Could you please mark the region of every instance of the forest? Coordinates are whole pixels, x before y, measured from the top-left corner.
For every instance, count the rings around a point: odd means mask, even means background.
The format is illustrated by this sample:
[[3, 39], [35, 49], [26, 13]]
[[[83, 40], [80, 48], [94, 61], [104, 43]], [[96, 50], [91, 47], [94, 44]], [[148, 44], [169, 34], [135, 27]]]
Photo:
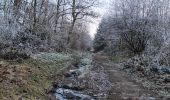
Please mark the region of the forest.
[[0, 0], [0, 100], [169, 100], [170, 98], [170, 15], [170, 0]]

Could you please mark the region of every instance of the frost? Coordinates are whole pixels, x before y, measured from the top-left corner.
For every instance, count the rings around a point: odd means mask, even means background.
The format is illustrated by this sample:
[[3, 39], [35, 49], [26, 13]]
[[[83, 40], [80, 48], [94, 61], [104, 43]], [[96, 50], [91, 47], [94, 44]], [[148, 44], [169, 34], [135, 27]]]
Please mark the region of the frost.
[[72, 60], [71, 55], [72, 54], [68, 54], [56, 53], [43, 53], [36, 55], [36, 58], [44, 61], [51, 62], [58, 62], [65, 61]]

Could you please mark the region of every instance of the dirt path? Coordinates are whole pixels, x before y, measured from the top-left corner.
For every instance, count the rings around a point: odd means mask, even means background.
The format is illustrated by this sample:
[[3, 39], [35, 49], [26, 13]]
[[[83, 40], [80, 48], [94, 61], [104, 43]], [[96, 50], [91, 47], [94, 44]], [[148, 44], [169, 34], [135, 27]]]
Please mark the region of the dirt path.
[[94, 57], [94, 59], [95, 63], [96, 63], [104, 68], [105, 72], [109, 78], [109, 82], [110, 81], [112, 85], [112, 89], [110, 90], [108, 94], [108, 99], [106, 100], [155, 100], [155, 94], [150, 91], [146, 89], [139, 83], [137, 83], [133, 80], [125, 73], [119, 69], [119, 66], [110, 61], [107, 56], [102, 55], [98, 54], [97, 53]]

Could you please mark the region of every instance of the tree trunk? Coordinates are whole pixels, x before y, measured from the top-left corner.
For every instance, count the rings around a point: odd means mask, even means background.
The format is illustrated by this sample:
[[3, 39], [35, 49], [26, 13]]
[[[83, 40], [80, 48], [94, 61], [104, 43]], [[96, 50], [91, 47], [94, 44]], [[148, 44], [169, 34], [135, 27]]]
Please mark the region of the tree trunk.
[[68, 38], [68, 42], [69, 48], [74, 48], [75, 42], [75, 36], [74, 31], [73, 33], [75, 23], [77, 18], [75, 17], [77, 17], [76, 14], [76, 0], [72, 0], [72, 21], [71, 26], [69, 32]]
[[33, 20], [33, 31], [35, 29], [36, 23], [37, 22], [36, 17], [36, 12], [37, 0], [34, 0], [34, 7]]
[[14, 9], [13, 7], [14, 12], [14, 16], [17, 22], [18, 18], [17, 16], [19, 12], [20, 3], [21, 5], [21, 0], [14, 0]]
[[55, 27], [55, 31], [54, 31], [56, 34], [58, 25], [59, 15], [60, 5], [62, 4], [59, 4], [63, 1], [59, 0], [57, 2], [57, 10], [56, 8], [57, 11], [56, 16]]

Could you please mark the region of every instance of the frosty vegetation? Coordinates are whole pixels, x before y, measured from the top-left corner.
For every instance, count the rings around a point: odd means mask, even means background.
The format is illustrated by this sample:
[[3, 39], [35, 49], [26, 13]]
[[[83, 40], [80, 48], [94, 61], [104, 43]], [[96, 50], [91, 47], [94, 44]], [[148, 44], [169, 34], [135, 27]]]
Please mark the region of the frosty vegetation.
[[[6, 54], [6, 52], [15, 52], [19, 51], [28, 55], [38, 52], [56, 51], [58, 52], [67, 51], [71, 49], [80, 50], [89, 50], [91, 46], [91, 42], [92, 40], [88, 33], [89, 33], [87, 26], [90, 21], [92, 17], [97, 17], [97, 14], [93, 11], [92, 7], [98, 3], [94, 0], [88, 0], [90, 1], [82, 0], [56, 0], [56, 2], [52, 2], [49, 0], [1, 0], [0, 3], [0, 48], [1, 54]], [[17, 55], [12, 55], [15, 56]]]
[[[125, 69], [131, 68], [130, 72], [133, 73], [140, 72], [141, 76], [152, 76], [151, 73], [153, 72], [157, 74], [164, 73], [163, 77], [164, 76], [168, 77], [170, 70], [170, 51], [169, 53], [170, 45], [170, 23], [169, 25], [170, 19], [170, 1], [168, 0], [120, 0], [111, 3], [110, 12], [103, 18], [98, 29], [97, 34], [94, 41], [94, 48], [96, 52], [99, 51], [103, 50], [108, 53], [119, 56], [121, 55], [125, 57], [126, 56], [127, 58], [127, 56], [131, 58], [124, 66]], [[162, 79], [166, 79], [165, 77], [163, 78], [157, 78], [156, 80]], [[150, 80], [154, 77], [147, 79], [145, 80]], [[170, 92], [168, 89], [166, 93]], [[165, 87], [168, 86], [164, 84]], [[161, 88], [157, 89], [158, 90]]]
[[170, 33], [169, 26], [170, 16], [169, 9], [170, 5], [168, 0], [149, 0], [151, 1], [145, 0], [120, 0], [118, 1], [113, 3], [108, 16], [104, 16], [104, 17], [101, 22], [94, 42], [94, 47], [95, 51], [105, 50], [105, 51], [110, 53], [119, 55], [119, 54], [131, 56], [145, 54], [143, 55], [149, 56], [152, 63], [156, 63], [160, 65], [170, 66], [169, 59], [169, 50], [170, 38], [169, 31]]

